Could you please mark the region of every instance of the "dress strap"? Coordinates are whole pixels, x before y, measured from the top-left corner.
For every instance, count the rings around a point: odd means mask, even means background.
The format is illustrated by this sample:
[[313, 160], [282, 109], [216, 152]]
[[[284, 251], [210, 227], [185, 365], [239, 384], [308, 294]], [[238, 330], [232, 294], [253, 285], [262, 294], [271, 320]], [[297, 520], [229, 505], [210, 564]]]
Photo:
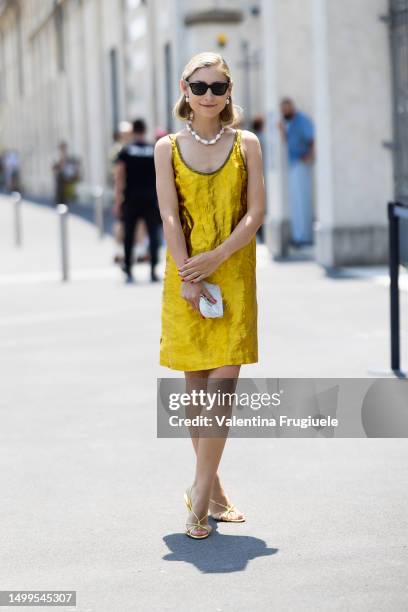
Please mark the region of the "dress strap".
[[170, 140], [172, 147], [172, 158], [174, 162], [174, 158], [177, 153], [177, 146], [176, 141], [175, 134], [171, 133], [169, 133], [168, 136]]
[[246, 160], [242, 147], [242, 130], [238, 128], [237, 129], [237, 134], [235, 143], [236, 147], [236, 150], [243, 165], [244, 169], [248, 168], [247, 167], [246, 164]]

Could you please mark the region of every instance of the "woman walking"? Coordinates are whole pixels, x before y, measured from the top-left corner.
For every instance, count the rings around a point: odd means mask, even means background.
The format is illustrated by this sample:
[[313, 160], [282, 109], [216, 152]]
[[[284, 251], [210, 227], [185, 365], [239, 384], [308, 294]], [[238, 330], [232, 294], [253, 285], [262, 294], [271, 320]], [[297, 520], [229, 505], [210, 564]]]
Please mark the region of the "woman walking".
[[[174, 109], [174, 114], [187, 123], [185, 129], [160, 139], [156, 144], [155, 155], [158, 200], [167, 248], [162, 300], [162, 331], [160, 343], [160, 364], [185, 373], [187, 393], [206, 382], [206, 390], [219, 388], [219, 379], [230, 379], [235, 387], [242, 364], [258, 362], [256, 274], [256, 233], [264, 219], [264, 186], [260, 145], [255, 134], [231, 127], [238, 118], [231, 97], [233, 83], [228, 66], [220, 55], [207, 52], [194, 56], [184, 69], [180, 83], [181, 96]], [[246, 518], [229, 500], [217, 472], [226, 441], [225, 437], [193, 437], [192, 441], [196, 455], [195, 479], [184, 495], [189, 512], [185, 534], [197, 539], [208, 537], [212, 529], [208, 522], [208, 509], [213, 519], [240, 523]], [[203, 295], [211, 305], [217, 301], [204, 284], [203, 280], [220, 286], [224, 316], [212, 318], [201, 316], [200, 299]]]

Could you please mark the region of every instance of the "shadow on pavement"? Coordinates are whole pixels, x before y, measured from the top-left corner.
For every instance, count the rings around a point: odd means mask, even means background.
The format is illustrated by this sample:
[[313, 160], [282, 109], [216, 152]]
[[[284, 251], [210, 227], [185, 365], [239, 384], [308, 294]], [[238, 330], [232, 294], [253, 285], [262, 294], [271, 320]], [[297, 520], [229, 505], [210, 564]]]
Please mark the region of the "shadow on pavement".
[[174, 534], [164, 537], [165, 543], [172, 552], [162, 558], [166, 561], [183, 561], [191, 564], [204, 573], [226, 573], [244, 570], [250, 560], [260, 557], [275, 555], [279, 549], [267, 547], [265, 541], [251, 536], [243, 536], [220, 534], [214, 521], [210, 519], [213, 530], [210, 536], [201, 541], [193, 539], [184, 534]]

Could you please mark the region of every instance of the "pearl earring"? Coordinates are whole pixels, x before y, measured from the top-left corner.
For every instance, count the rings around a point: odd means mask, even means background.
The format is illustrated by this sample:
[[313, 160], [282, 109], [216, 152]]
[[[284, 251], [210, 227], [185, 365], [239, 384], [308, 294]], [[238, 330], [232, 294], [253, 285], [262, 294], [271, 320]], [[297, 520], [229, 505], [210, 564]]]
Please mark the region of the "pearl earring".
[[186, 102], [189, 102], [189, 98], [190, 97], [186, 96], [185, 97]]
[[229, 98], [226, 100], [226, 101], [227, 106], [230, 102], [230, 99]]

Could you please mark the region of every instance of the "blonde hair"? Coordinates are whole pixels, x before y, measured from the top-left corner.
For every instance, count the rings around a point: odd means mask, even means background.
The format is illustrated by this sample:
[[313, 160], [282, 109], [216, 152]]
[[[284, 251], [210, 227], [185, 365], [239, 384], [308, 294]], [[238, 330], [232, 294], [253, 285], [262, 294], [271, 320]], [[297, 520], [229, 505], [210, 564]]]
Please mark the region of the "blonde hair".
[[[231, 81], [231, 75], [229, 67], [223, 57], [219, 54], [211, 52], [203, 52], [192, 57], [183, 70], [181, 78], [186, 81], [196, 70], [201, 68], [215, 66], [219, 67], [223, 74]], [[234, 124], [238, 121], [240, 115], [239, 111], [239, 107], [233, 104], [231, 96], [230, 97], [230, 103], [226, 105], [219, 115], [221, 123], [223, 126]], [[184, 121], [188, 120], [192, 109], [187, 101], [183, 92], [173, 109], [173, 115], [177, 118]]]

